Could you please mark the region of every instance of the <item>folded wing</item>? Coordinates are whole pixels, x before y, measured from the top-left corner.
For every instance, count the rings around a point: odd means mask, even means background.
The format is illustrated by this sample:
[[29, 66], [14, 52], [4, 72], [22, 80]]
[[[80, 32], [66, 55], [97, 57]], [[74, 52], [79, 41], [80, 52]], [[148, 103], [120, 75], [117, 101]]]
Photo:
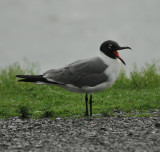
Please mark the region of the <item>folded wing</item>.
[[107, 69], [108, 65], [104, 64], [104, 63], [99, 57], [95, 57], [95, 58], [80, 60], [79, 60], [68, 65], [64, 67], [63, 68], [50, 70], [44, 73], [43, 76], [45, 78], [49, 81], [54, 83], [58, 83], [63, 85], [66, 84], [71, 84], [77, 87], [88, 86], [93, 87], [97, 85], [107, 81], [108, 79], [107, 75], [105, 75], [104, 71]]

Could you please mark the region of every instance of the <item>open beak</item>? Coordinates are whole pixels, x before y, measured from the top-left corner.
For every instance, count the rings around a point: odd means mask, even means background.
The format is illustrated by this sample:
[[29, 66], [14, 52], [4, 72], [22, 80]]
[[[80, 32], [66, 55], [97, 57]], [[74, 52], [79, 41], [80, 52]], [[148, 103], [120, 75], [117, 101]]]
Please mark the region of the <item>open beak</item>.
[[[115, 56], [120, 59], [123, 64], [126, 65], [124, 61], [119, 55], [118, 51], [114, 51]], [[129, 49], [133, 50], [129, 47], [125, 46], [126, 47], [119, 47], [118, 50]]]

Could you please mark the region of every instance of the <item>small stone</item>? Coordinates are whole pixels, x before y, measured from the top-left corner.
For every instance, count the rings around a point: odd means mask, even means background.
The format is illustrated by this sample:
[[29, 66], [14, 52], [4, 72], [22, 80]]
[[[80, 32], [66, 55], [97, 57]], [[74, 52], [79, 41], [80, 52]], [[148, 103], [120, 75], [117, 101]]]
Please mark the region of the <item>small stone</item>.
[[101, 127], [101, 131], [102, 130], [106, 131], [107, 129], [105, 127]]
[[160, 122], [157, 122], [155, 125], [155, 127], [160, 128]]
[[60, 120], [62, 118], [58, 117], [57, 116], [56, 120]]
[[133, 134], [134, 133], [130, 132], [129, 131], [128, 136], [132, 136]]
[[35, 145], [36, 148], [41, 148], [43, 146], [40, 144]]

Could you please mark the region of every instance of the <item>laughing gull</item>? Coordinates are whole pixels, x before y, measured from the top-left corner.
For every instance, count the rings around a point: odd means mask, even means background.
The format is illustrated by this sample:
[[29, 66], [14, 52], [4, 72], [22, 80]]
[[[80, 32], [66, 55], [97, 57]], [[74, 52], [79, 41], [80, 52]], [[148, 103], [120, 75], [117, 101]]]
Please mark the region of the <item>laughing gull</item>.
[[89, 99], [90, 109], [90, 116], [92, 116], [92, 94], [95, 92], [99, 92], [104, 90], [110, 87], [114, 83], [118, 76], [120, 71], [121, 63], [122, 62], [125, 66], [125, 63], [121, 57], [119, 55], [118, 50], [128, 49], [132, 49], [129, 47], [121, 47], [117, 42], [110, 40], [103, 42], [100, 47], [100, 51], [99, 56], [87, 59], [85, 59], [79, 60], [65, 66], [65, 67], [57, 69], [53, 69], [48, 71], [41, 75], [18, 75], [15, 77], [23, 78], [18, 81], [23, 82], [32, 82], [38, 84], [55, 85], [66, 89], [73, 92], [84, 93], [85, 93], [86, 112], [85, 115], [88, 116], [88, 93], [90, 96], [90, 101]]

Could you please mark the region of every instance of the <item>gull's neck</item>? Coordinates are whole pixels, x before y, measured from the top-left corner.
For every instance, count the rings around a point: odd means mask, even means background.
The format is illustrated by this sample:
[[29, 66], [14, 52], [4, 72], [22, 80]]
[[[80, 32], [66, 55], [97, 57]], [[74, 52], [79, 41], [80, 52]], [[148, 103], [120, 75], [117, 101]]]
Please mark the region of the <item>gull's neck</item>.
[[118, 62], [121, 62], [117, 59], [118, 58], [114, 59], [108, 56], [102, 52], [100, 50], [99, 55], [99, 56], [103, 62], [107, 65], [114, 64]]

